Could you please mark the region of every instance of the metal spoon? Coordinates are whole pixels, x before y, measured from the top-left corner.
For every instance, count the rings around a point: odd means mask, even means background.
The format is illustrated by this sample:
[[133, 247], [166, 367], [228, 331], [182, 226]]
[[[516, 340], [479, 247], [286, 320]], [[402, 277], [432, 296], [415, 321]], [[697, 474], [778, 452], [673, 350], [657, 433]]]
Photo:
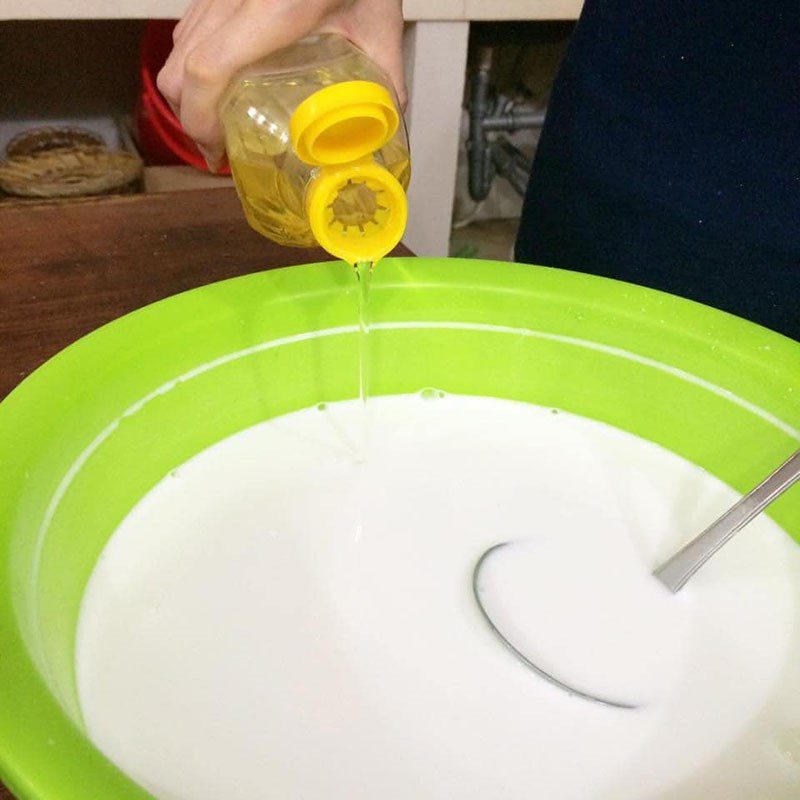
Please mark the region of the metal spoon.
[[[655, 570], [652, 574], [673, 593], [677, 593], [699, 569], [739, 531], [765, 508], [800, 479], [800, 449], [751, 491], [741, 499], [700, 534]], [[472, 588], [477, 605], [490, 628], [502, 643], [528, 668], [552, 684], [574, 696], [608, 706], [633, 710], [637, 705], [597, 696], [568, 685], [539, 667], [508, 640], [495, 624], [482, 602], [479, 590], [479, 575], [488, 558], [499, 549], [510, 543], [506, 542], [489, 547], [479, 558], [473, 571]]]

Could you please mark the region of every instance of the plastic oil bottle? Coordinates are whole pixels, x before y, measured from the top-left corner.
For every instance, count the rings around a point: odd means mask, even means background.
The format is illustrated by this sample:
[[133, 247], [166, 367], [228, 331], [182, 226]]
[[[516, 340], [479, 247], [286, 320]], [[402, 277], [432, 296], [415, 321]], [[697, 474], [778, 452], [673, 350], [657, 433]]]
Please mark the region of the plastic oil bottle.
[[232, 174], [248, 223], [258, 232], [283, 245], [307, 247], [318, 245], [357, 268], [359, 307], [359, 382], [361, 398], [365, 403], [368, 391], [368, 293], [373, 265], [397, 245], [406, 227], [407, 209], [405, 192], [410, 178], [410, 159], [407, 135], [394, 90], [386, 74], [354, 45], [338, 35], [311, 36], [246, 68], [232, 82], [221, 101], [220, 112]]
[[355, 46], [336, 34], [309, 37], [248, 67], [235, 78], [223, 98], [220, 112], [232, 174], [249, 224], [260, 233], [283, 245], [311, 247], [318, 244], [335, 256], [353, 264], [378, 261], [398, 243], [404, 231], [407, 217], [405, 192], [411, 175], [407, 136], [394, 91], [386, 74]]

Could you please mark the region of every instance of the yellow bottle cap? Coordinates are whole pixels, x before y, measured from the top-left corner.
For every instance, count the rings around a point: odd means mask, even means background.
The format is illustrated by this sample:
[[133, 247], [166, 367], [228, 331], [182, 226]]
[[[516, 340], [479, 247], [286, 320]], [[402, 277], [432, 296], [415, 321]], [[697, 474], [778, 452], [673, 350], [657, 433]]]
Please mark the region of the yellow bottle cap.
[[308, 164], [319, 166], [344, 163], [357, 160], [379, 149], [391, 139], [399, 126], [399, 115], [390, 92], [383, 86], [375, 82], [357, 80], [336, 83], [319, 90], [304, 100], [295, 110], [290, 121], [290, 134], [293, 146], [299, 159]]
[[363, 261], [377, 262], [399, 243], [405, 229], [407, 218], [407, 204], [404, 189], [393, 174], [370, 158], [358, 162], [321, 168], [318, 175], [309, 183], [306, 198], [307, 214], [313, 234], [323, 248], [336, 257], [353, 264]]

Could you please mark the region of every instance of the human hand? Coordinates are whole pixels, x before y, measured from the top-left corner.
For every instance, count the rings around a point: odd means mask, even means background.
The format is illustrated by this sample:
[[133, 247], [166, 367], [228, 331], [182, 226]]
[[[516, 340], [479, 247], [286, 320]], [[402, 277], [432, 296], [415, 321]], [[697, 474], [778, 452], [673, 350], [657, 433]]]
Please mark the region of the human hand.
[[218, 105], [230, 81], [239, 70], [272, 52], [314, 33], [339, 33], [359, 47], [387, 72], [393, 82], [402, 105], [406, 102], [402, 55], [402, 0], [193, 0], [173, 32], [174, 49], [157, 77], [158, 87], [180, 120], [185, 131], [194, 140], [212, 171], [218, 170], [224, 164], [224, 140], [218, 116]]

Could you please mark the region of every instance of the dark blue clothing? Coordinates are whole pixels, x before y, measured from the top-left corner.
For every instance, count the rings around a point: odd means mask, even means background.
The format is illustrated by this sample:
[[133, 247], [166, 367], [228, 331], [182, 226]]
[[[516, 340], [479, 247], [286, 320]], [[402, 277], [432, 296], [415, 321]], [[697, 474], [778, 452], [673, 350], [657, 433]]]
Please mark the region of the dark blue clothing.
[[528, 189], [516, 251], [518, 260], [579, 270], [625, 280], [675, 293], [734, 313], [800, 340], [800, 0], [587, 0], [553, 90]]

